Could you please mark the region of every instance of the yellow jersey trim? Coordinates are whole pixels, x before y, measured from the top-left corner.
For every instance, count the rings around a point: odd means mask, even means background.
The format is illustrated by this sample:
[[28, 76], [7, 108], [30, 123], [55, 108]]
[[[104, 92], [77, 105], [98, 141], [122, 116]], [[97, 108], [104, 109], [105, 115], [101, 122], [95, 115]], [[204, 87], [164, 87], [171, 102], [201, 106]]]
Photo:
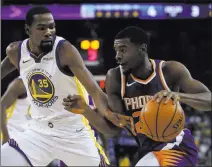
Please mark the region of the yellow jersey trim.
[[[82, 117], [82, 121], [88, 130], [90, 134], [90, 138], [91, 137], [100, 153], [104, 158], [106, 163], [109, 164], [110, 164], [108, 159], [101, 145], [98, 143], [94, 134], [94, 132], [91, 128], [89, 124], [89, 122], [83, 115]], [[75, 82], [78, 90], [79, 95], [83, 97], [83, 98], [86, 102], [88, 105], [89, 101], [88, 94], [85, 88], [84, 87], [76, 77], [74, 77]]]

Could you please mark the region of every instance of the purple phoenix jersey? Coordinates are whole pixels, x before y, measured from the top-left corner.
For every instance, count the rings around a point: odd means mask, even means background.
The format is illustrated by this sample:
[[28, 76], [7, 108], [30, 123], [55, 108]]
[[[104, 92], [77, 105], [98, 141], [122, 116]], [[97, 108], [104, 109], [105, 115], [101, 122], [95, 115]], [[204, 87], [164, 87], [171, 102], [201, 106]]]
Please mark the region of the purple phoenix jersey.
[[126, 112], [125, 114], [129, 116], [133, 116], [136, 130], [138, 134], [136, 140], [140, 147], [139, 151], [135, 154], [135, 164], [145, 155], [149, 152], [153, 151], [159, 160], [161, 166], [167, 165], [182, 166], [195, 166], [197, 163], [197, 149], [194, 140], [193, 136], [191, 134], [190, 130], [184, 129], [174, 140], [167, 143], [160, 142], [156, 142], [152, 140], [143, 134], [141, 132], [141, 123], [139, 120], [140, 113], [142, 109], [153, 95], [160, 91], [165, 89], [171, 91], [172, 87], [169, 88], [164, 78], [162, 70], [162, 66], [165, 61], [157, 60], [150, 60], [154, 70], [152, 74], [145, 80], [138, 79], [131, 74], [125, 75], [122, 70], [120, 66], [121, 80], [121, 87], [120, 89], [123, 100], [125, 106]]

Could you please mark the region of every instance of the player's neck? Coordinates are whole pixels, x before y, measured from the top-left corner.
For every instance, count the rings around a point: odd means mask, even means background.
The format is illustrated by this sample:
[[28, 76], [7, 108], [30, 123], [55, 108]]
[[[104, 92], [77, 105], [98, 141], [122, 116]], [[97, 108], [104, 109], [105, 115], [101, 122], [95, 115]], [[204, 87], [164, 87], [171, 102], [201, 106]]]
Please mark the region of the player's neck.
[[152, 64], [148, 58], [148, 57], [141, 63], [143, 64], [140, 64], [137, 68], [133, 69], [131, 73], [134, 77], [144, 80], [150, 76], [153, 72], [154, 69], [153, 68]]
[[39, 47], [33, 45], [31, 41], [29, 39], [29, 43], [28, 48], [31, 54], [33, 54], [33, 56], [37, 57], [37, 58], [41, 56], [43, 53]]

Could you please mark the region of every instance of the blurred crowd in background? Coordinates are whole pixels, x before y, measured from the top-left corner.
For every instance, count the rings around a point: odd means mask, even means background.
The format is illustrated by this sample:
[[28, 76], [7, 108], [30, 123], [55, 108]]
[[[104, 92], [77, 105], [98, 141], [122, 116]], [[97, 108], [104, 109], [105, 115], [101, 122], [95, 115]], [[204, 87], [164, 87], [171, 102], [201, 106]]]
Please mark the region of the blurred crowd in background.
[[[141, 27], [149, 34], [150, 40], [150, 48], [149, 57], [153, 59], [174, 60], [179, 61], [185, 65], [190, 71], [192, 76], [196, 79], [202, 82], [212, 91], [212, 85], [211, 80], [212, 76], [211, 61], [211, 40], [212, 36], [211, 29], [211, 21], [209, 18], [205, 19], [167, 20], [146, 20], [134, 19], [110, 19], [80, 20], [56, 20], [56, 26], [57, 34], [69, 40], [72, 44], [77, 45], [77, 41], [81, 38], [97, 38], [103, 40], [100, 44], [102, 48], [99, 52], [99, 56], [101, 60], [100, 66], [96, 67], [88, 67], [94, 75], [100, 75], [104, 76], [109, 69], [116, 66], [115, 55], [113, 48], [113, 41], [116, 34], [123, 28], [131, 25], [135, 25]], [[186, 127], [189, 128], [194, 136], [199, 152], [199, 165], [207, 166], [211, 166], [211, 112], [197, 111], [190, 107], [189, 106], [183, 105], [186, 115]], [[100, 136], [101, 143], [104, 143], [107, 154], [112, 163], [116, 165], [125, 166], [129, 165], [135, 151], [137, 149], [137, 145], [134, 139], [124, 131], [120, 136], [112, 139], [104, 139]], [[1, 59], [5, 58], [5, 50], [8, 44], [14, 41], [21, 40], [27, 37], [24, 31], [24, 20], [2, 20], [1, 24], [2, 28]], [[6, 89], [9, 82], [18, 75], [18, 72], [16, 71], [3, 80], [1, 89], [2, 95]]]

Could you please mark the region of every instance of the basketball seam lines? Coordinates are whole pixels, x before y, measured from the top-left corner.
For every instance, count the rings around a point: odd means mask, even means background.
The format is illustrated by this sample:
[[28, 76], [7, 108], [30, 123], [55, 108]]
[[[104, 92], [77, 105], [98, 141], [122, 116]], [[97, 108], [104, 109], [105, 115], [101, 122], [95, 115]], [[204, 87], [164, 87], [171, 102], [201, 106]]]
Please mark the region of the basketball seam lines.
[[[179, 132], [179, 131], [177, 131], [169, 135], [165, 136], [166, 137], [167, 137]], [[182, 125], [182, 127], [183, 127], [183, 126]], [[181, 132], [182, 131], [180, 131], [180, 132]]]
[[164, 130], [162, 134], [162, 138], [164, 139], [164, 134], [167, 129], [172, 122], [176, 114], [176, 112], [178, 107], [177, 103], [176, 105], [174, 115], [173, 115], [171, 120]]
[[164, 98], [162, 98], [158, 106], [156, 117], [156, 136], [158, 139], [159, 141], [158, 132], [158, 128], [157, 130], [158, 126], [158, 116], [160, 105], [163, 99]]
[[[145, 112], [143, 113], [143, 116], [144, 116], [144, 120], [150, 132], [152, 137], [153, 137], [153, 133], [151, 131], [146, 121], [146, 119], [145, 119]], [[142, 110], [145, 111], [145, 110]], [[146, 107], [146, 106], [145, 106]], [[144, 109], [145, 109], [145, 108]]]

